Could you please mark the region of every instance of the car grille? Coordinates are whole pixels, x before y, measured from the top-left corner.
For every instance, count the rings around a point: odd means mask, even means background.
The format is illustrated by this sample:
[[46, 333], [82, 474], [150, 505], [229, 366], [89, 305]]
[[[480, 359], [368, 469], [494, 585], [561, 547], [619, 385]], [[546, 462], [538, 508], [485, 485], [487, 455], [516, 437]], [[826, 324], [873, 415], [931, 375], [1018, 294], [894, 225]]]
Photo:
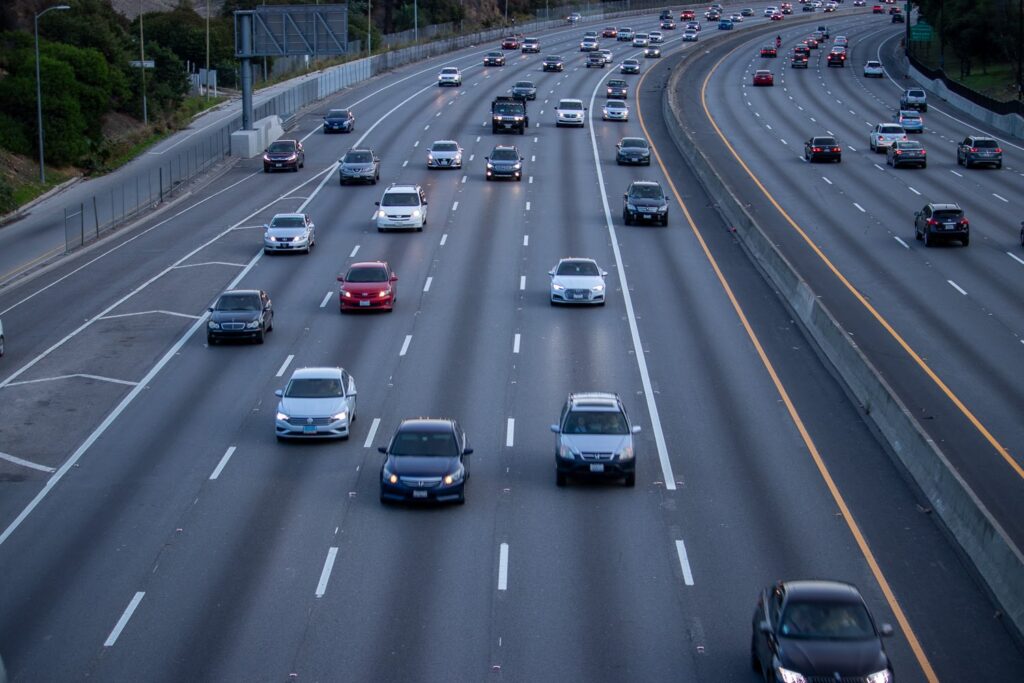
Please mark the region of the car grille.
[[413, 477], [401, 476], [399, 478], [402, 483], [413, 488], [430, 488], [438, 486], [441, 481], [441, 477]]
[[581, 452], [581, 459], [585, 461], [610, 461], [614, 459], [614, 453], [610, 452]]
[[589, 300], [591, 297], [591, 292], [587, 289], [566, 289], [566, 299], [583, 300]]
[[227, 331], [239, 331], [245, 329], [246, 323], [242, 322], [229, 322], [225, 323], [221, 323], [221, 329]]
[[289, 425], [296, 426], [325, 426], [331, 424], [334, 420], [330, 417], [290, 417], [287, 421]]

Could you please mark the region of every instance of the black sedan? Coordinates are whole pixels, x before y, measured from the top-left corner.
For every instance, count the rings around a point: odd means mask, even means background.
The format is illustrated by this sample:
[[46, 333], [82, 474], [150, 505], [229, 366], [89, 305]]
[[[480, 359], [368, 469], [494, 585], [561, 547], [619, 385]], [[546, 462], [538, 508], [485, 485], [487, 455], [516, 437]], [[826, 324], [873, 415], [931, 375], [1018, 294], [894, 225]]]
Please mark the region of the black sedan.
[[841, 148], [834, 137], [826, 136], [817, 136], [811, 138], [804, 143], [804, 156], [805, 160], [811, 163], [818, 161], [828, 161], [841, 162]]
[[462, 505], [465, 501], [465, 484], [469, 476], [467, 456], [473, 452], [461, 427], [454, 419], [403, 419], [387, 448], [379, 446], [378, 450], [386, 456], [381, 471], [380, 501], [385, 504], [394, 501], [416, 501], [455, 502]]
[[483, 62], [483, 66], [505, 66], [505, 62], [506, 62], [504, 54], [500, 52], [488, 52], [485, 56]]
[[351, 110], [345, 109], [331, 109], [323, 120], [323, 133], [328, 134], [338, 132], [347, 133], [351, 133], [354, 129], [355, 118]]
[[654, 181], [633, 181], [624, 195], [623, 214], [623, 219], [626, 225], [642, 222], [646, 222], [655, 224], [668, 225], [668, 199], [659, 182]]
[[649, 143], [644, 138], [630, 137], [620, 139], [616, 146], [616, 161], [618, 165], [630, 164], [645, 165], [649, 166], [651, 162], [651, 156]]
[[753, 631], [751, 645], [751, 663], [754, 669], [764, 674], [764, 680], [773, 683], [810, 680], [819, 681], [866, 681], [888, 683], [893, 682], [893, 672], [881, 638], [892, 635], [892, 627], [887, 624], [877, 628], [859, 592], [850, 584], [831, 581], [791, 581], [778, 583], [762, 591], [753, 618]]
[[564, 62], [561, 56], [555, 55], [547, 55], [542, 62], [542, 71], [562, 72], [564, 69]]
[[296, 172], [304, 166], [304, 151], [301, 143], [297, 140], [282, 140], [274, 141], [265, 151], [263, 157], [263, 166], [265, 174], [277, 170], [291, 170]]
[[271, 299], [264, 290], [228, 290], [220, 295], [214, 305], [209, 308], [209, 320], [207, 324], [207, 341], [210, 346], [222, 340], [235, 339], [250, 339], [260, 344], [264, 343], [265, 334], [273, 330], [273, 311]]
[[511, 92], [512, 96], [518, 99], [531, 100], [535, 100], [537, 93], [536, 85], [531, 81], [517, 81], [512, 87]]

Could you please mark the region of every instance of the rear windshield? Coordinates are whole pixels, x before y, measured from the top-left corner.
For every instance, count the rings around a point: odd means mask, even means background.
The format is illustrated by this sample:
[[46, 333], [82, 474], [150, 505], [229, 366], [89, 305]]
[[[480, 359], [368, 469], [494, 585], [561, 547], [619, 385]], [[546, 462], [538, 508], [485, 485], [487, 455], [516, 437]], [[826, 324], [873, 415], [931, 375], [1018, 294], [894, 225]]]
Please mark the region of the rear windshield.
[[215, 310], [222, 311], [259, 311], [262, 307], [260, 296], [257, 294], [228, 294], [220, 297], [215, 306]]
[[909, 90], [907, 94], [912, 97], [924, 97], [926, 93], [922, 90]]
[[897, 125], [885, 125], [880, 128], [880, 133], [885, 134], [902, 134], [904, 131], [902, 127]]
[[457, 443], [454, 434], [447, 432], [427, 432], [405, 431], [397, 434], [391, 445], [390, 454], [400, 456], [427, 456], [454, 457], [459, 454]]
[[556, 274], [562, 276], [598, 276], [600, 273], [596, 264], [588, 261], [568, 261], [560, 264]]
[[408, 192], [387, 192], [384, 196], [381, 202], [381, 206], [389, 206], [408, 207], [419, 206], [419, 198], [416, 193]]
[[897, 143], [897, 149], [904, 150], [915, 150], [924, 149], [921, 143], [917, 141], [903, 141]]
[[604, 411], [588, 411], [576, 410], [568, 412], [562, 431], [566, 434], [606, 434], [625, 435], [630, 431], [624, 415], [618, 412]]
[[302, 216], [275, 216], [271, 222], [271, 227], [280, 228], [299, 228], [304, 227], [305, 224]]
[[370, 152], [366, 151], [350, 151], [345, 156], [344, 161], [347, 163], [370, 163], [372, 160], [372, 156]]
[[936, 220], [945, 221], [959, 219], [961, 215], [961, 212], [956, 210], [939, 210], [934, 212], [933, 216]]
[[334, 378], [303, 378], [299, 379], [291, 379], [284, 393], [285, 397], [298, 398], [327, 398], [344, 396], [344, 391], [340, 379]]
[[976, 140], [974, 146], [977, 148], [994, 148], [998, 147], [996, 141], [991, 139], [983, 139], [979, 140]]
[[345, 276], [345, 282], [363, 283], [386, 282], [388, 278], [386, 270], [378, 267], [368, 268], [363, 267], [361, 268], [351, 268]]
[[837, 144], [835, 138], [825, 137], [819, 137], [813, 139], [812, 144], [818, 146], [834, 146]]

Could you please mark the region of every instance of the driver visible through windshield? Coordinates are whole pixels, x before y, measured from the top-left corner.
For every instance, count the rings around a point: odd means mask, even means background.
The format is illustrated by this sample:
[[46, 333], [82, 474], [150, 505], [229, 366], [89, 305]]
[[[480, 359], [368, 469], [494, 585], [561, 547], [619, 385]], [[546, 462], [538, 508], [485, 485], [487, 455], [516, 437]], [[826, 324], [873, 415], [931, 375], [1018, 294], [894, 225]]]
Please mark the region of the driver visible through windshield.
[[287, 386], [284, 395], [291, 398], [328, 398], [344, 396], [344, 390], [340, 379], [330, 378], [303, 378], [299, 379], [292, 379]]

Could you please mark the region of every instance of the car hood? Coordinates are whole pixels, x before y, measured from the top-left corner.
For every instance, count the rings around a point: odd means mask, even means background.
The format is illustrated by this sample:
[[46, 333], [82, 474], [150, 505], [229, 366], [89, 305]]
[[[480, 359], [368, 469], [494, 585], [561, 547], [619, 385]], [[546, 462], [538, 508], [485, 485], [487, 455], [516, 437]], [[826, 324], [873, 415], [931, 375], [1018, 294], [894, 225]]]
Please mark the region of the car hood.
[[373, 293], [378, 293], [390, 288], [390, 282], [355, 283], [351, 282], [346, 282], [342, 284], [342, 290], [354, 294]]
[[779, 658], [785, 668], [797, 671], [805, 675], [833, 677], [837, 672], [841, 677], [850, 676], [862, 676], [882, 670], [888, 666], [888, 660], [878, 639], [856, 640], [809, 640], [780, 638]]
[[459, 466], [459, 459], [455, 457], [423, 456], [401, 456], [389, 455], [385, 464], [386, 468], [392, 473], [401, 477], [439, 477], [457, 470]]
[[456, 151], [436, 151], [432, 150], [428, 153], [430, 153], [434, 159], [452, 159], [456, 158], [460, 154]]
[[279, 401], [278, 411], [293, 417], [323, 417], [333, 415], [347, 409], [347, 399], [343, 397], [313, 398], [298, 398], [285, 396]]
[[285, 160], [289, 159], [293, 156], [297, 155], [297, 152], [267, 152], [266, 155], [269, 159], [276, 160]]
[[563, 434], [561, 436], [561, 443], [578, 453], [589, 452], [617, 453], [630, 444], [632, 435], [576, 434]]
[[636, 156], [644, 156], [649, 155], [649, 149], [640, 147], [624, 147], [626, 146], [620, 148], [621, 153], [625, 155]]
[[588, 289], [603, 284], [603, 280], [598, 276], [559, 276], [557, 275], [552, 278], [552, 285], [557, 284], [569, 289]]
[[260, 311], [218, 311], [216, 310], [210, 313], [210, 320], [218, 323], [233, 322], [250, 322], [258, 319], [260, 315]]
[[273, 227], [267, 229], [265, 233], [266, 237], [286, 238], [300, 237], [304, 236], [306, 232], [305, 228], [293, 228]]
[[369, 172], [373, 170], [374, 166], [372, 163], [362, 162], [356, 162], [352, 163], [341, 163], [339, 168], [343, 171], [350, 172]]
[[493, 160], [493, 159], [489, 161], [493, 168], [511, 168], [515, 166], [520, 163], [518, 160]]
[[662, 199], [635, 197], [627, 198], [627, 202], [638, 207], [649, 207], [654, 208], [664, 206], [668, 203]]

